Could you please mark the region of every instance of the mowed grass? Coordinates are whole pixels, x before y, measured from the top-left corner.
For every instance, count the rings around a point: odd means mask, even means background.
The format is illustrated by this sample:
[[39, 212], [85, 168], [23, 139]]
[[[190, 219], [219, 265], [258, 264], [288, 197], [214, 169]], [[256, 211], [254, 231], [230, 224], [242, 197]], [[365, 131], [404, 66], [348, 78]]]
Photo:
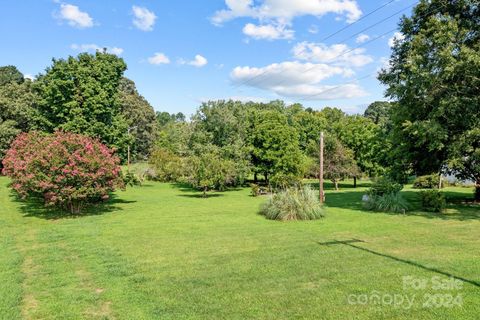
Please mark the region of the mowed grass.
[[[339, 192], [327, 190], [327, 216], [323, 220], [302, 222], [286, 222], [270, 221], [257, 214], [264, 197], [251, 198], [248, 188], [213, 194], [202, 200], [201, 194], [187, 188], [157, 183], [150, 183], [118, 193], [108, 207], [93, 209], [80, 218], [61, 218], [32, 204], [17, 201], [7, 187], [8, 180], [0, 177], [0, 319], [377, 319], [478, 319], [480, 312], [480, 207], [462, 203], [462, 199], [471, 195], [472, 190], [467, 188], [450, 188], [445, 192], [458, 203], [451, 205], [446, 214], [429, 214], [414, 210], [406, 215], [394, 215], [361, 211], [361, 198], [366, 186], [354, 189], [344, 184]], [[402, 279], [405, 275], [421, 279], [448, 279], [453, 276], [464, 280], [462, 288], [453, 290], [435, 290], [430, 284], [424, 289], [404, 288]], [[381, 303], [351, 304], [352, 295], [403, 295], [415, 300], [410, 308], [406, 303], [394, 305], [387, 298]], [[451, 307], [427, 306], [430, 294], [461, 296], [461, 305]], [[414, 190], [406, 189], [403, 194], [417, 207], [418, 197]]]

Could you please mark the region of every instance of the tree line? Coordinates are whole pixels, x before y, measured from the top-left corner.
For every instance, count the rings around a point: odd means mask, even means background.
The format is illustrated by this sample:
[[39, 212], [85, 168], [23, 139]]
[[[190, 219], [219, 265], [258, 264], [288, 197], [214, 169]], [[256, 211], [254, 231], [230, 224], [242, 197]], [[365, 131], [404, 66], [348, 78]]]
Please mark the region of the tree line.
[[189, 120], [182, 114], [156, 113], [148, 101], [139, 94], [133, 81], [123, 76], [127, 66], [121, 58], [105, 52], [85, 53], [65, 59], [54, 59], [49, 67], [32, 81], [27, 79], [13, 66], [0, 67], [0, 159], [14, 137], [21, 132], [34, 130], [48, 132], [69, 131], [99, 138], [104, 143], [116, 149], [119, 156], [125, 161], [127, 145], [136, 159], [149, 160], [156, 170], [155, 176], [162, 181], [186, 181], [199, 188], [223, 188], [244, 183], [247, 179], [262, 180], [272, 185], [282, 186], [294, 184], [306, 177], [315, 177], [317, 172], [318, 140], [321, 130], [326, 133], [325, 170], [327, 177], [335, 183], [347, 177], [386, 175], [397, 181], [404, 182], [412, 175], [451, 173], [460, 179], [473, 180], [476, 184], [476, 199], [480, 200], [480, 17], [478, 1], [422, 0], [414, 9], [413, 16], [400, 19], [399, 28], [404, 38], [395, 40], [388, 66], [379, 73], [379, 80], [387, 87], [386, 96], [391, 102], [373, 102], [362, 115], [348, 115], [336, 108], [327, 107], [319, 111], [297, 104], [287, 105], [281, 101], [262, 103], [231, 101], [210, 101], [202, 104]]

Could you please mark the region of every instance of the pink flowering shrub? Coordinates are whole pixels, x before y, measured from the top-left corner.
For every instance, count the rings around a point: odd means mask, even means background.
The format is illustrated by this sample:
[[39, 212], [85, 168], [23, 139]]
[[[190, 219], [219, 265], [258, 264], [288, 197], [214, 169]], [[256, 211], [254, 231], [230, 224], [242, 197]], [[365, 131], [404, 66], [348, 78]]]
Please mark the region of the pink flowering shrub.
[[35, 132], [21, 134], [14, 140], [3, 161], [3, 173], [12, 179], [11, 185], [21, 198], [36, 197], [41, 197], [47, 206], [55, 206], [67, 209], [74, 214], [78, 214], [86, 205], [107, 200], [111, 192], [118, 188], [123, 188], [122, 174], [119, 165], [120, 160], [111, 149], [94, 139], [77, 134], [62, 132], [56, 132], [50, 135]]

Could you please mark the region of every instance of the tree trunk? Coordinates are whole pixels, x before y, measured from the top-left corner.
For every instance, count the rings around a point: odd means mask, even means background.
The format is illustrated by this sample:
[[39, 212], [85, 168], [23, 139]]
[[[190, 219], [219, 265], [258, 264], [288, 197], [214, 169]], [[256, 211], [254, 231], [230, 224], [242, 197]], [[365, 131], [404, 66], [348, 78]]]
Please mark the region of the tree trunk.
[[480, 178], [477, 178], [477, 179], [475, 187], [475, 200], [476, 202], [480, 202]]
[[205, 186], [203, 190], [203, 198], [206, 198], [207, 196], [207, 187]]
[[354, 188], [358, 187], [357, 186], [357, 178], [358, 177], [354, 176]]
[[256, 184], [258, 181], [257, 172], [254, 172], [254, 183]]
[[265, 183], [268, 184], [268, 173], [266, 172], [264, 172]]
[[334, 182], [336, 192], [337, 191], [339, 190], [338, 186], [338, 182], [336, 179]]

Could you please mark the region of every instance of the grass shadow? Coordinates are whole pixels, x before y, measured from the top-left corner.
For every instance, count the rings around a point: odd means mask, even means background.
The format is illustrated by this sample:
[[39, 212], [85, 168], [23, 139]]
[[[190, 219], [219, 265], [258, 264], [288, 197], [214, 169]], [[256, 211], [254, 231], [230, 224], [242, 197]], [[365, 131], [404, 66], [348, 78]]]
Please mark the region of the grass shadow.
[[357, 239], [350, 239], [352, 240], [340, 241], [336, 240], [327, 242], [316, 242], [320, 245], [326, 246], [335, 245], [343, 245], [359, 250], [378, 256], [413, 266], [428, 271], [443, 275], [448, 277], [457, 279], [475, 286], [480, 288], [480, 282], [462, 277], [433, 267], [426, 266], [418, 262], [397, 257], [387, 254], [379, 252], [360, 246], [359, 246], [354, 243], [365, 243], [365, 241]]
[[19, 204], [19, 209], [24, 217], [33, 217], [51, 220], [78, 218], [89, 216], [101, 215], [112, 212], [123, 210], [120, 204], [134, 203], [137, 201], [129, 201], [121, 199], [116, 195], [112, 195], [108, 201], [101, 203], [91, 205], [84, 208], [80, 214], [73, 214], [67, 211], [58, 208], [50, 207], [46, 207], [41, 199], [37, 198], [24, 200], [19, 198], [12, 190], [10, 196], [13, 202]]
[[212, 194], [208, 193], [207, 194], [206, 196], [203, 196], [203, 193], [200, 193], [196, 194], [181, 194], [176, 196], [191, 198], [197, 198], [204, 199], [211, 198], [222, 197], [225, 195], [217, 193]]
[[[444, 213], [428, 212], [422, 210], [421, 199], [418, 191], [408, 190], [403, 190], [401, 193], [408, 202], [410, 206], [410, 210], [403, 215], [408, 216], [419, 216], [431, 219], [454, 220], [462, 221], [471, 220], [480, 220], [480, 204], [472, 202], [473, 197], [461, 191], [443, 190], [441, 191], [445, 196], [447, 200], [447, 209]], [[380, 212], [366, 211], [363, 207], [362, 196], [366, 193], [365, 189], [361, 189], [357, 190], [352, 188], [347, 191], [331, 192], [327, 192], [326, 197], [326, 206], [332, 207], [360, 211], [367, 214], [379, 214]], [[381, 214], [399, 215], [399, 213], [395, 213], [381, 212]]]
[[[199, 189], [192, 187], [190, 184], [177, 182], [175, 183], [171, 183], [170, 185], [174, 188], [180, 191], [185, 192], [201, 192]], [[232, 191], [239, 191], [243, 189], [242, 187], [229, 187], [225, 190], [221, 191], [215, 191], [216, 193], [220, 193]]]

